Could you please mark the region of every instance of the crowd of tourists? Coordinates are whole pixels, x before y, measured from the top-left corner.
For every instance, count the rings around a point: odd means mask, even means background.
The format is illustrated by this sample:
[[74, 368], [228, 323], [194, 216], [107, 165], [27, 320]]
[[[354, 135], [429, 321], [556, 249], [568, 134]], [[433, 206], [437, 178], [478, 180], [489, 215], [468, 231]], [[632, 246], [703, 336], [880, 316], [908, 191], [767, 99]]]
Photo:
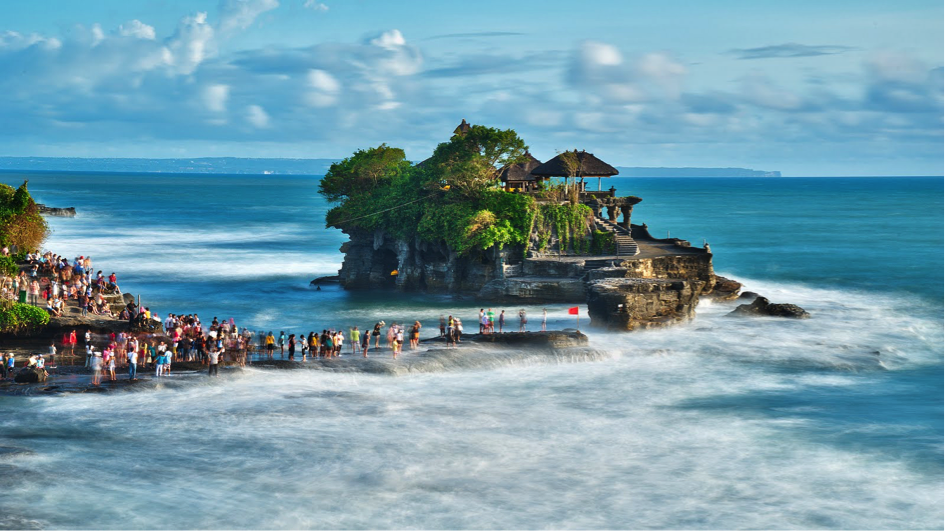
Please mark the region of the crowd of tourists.
[[[95, 386], [103, 380], [116, 380], [119, 371], [127, 372], [128, 379], [137, 380], [139, 370], [153, 370], [156, 378], [170, 376], [174, 363], [189, 362], [205, 365], [210, 376], [218, 374], [219, 365], [228, 361], [241, 367], [254, 360], [273, 360], [278, 349], [279, 358], [291, 361], [317, 359], [330, 360], [346, 354], [368, 358], [370, 349], [380, 350], [382, 341], [394, 360], [407, 348], [413, 350], [419, 347], [422, 324], [417, 320], [411, 325], [379, 321], [362, 329], [358, 327], [324, 329], [319, 333], [255, 332], [237, 325], [233, 319], [214, 320], [205, 326], [196, 313], [184, 315], [169, 314], [163, 319], [146, 307], [138, 307], [133, 299], [120, 305], [121, 310], [116, 312], [105, 297], [121, 294], [115, 273], [105, 276], [102, 271], [93, 272], [91, 257], [81, 256], [71, 259], [48, 252], [26, 254], [26, 266], [16, 276], [0, 278], [0, 291], [5, 298], [39, 306], [44, 303], [51, 316], [61, 316], [67, 303], [77, 306], [82, 315], [106, 315], [128, 320], [136, 332], [121, 332], [102, 335], [86, 330], [80, 334], [77, 329], [50, 343], [47, 353], [32, 354], [21, 362], [23, 367], [39, 370], [55, 369], [57, 357], [67, 357], [74, 363], [79, 356], [84, 357], [84, 367], [91, 369]], [[509, 325], [505, 309], [496, 313], [490, 309], [480, 309], [478, 323], [480, 334], [505, 333]], [[464, 329], [460, 317], [440, 315], [439, 336], [444, 338], [447, 348], [454, 348], [462, 340]], [[13, 353], [0, 354], [0, 378], [12, 377], [18, 360]], [[527, 332], [528, 318], [523, 309], [518, 311], [518, 332]], [[541, 331], [547, 330], [547, 310], [542, 310]], [[81, 334], [82, 348], [77, 347]]]
[[3, 298], [37, 306], [43, 306], [50, 316], [62, 317], [67, 301], [73, 301], [83, 315], [113, 315], [105, 296], [121, 294], [114, 271], [106, 277], [101, 270], [93, 272], [91, 257], [81, 256], [71, 259], [49, 252], [43, 253], [36, 252], [25, 255], [26, 265], [16, 276], [5, 276], [0, 279], [0, 294]]

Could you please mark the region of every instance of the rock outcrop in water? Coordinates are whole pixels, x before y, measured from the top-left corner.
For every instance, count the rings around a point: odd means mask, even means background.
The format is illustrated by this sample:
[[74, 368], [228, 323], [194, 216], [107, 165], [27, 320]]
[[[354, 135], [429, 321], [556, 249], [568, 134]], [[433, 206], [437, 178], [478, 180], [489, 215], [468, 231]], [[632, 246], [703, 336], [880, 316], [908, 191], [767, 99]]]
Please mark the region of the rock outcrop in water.
[[638, 278], [611, 278], [590, 282], [587, 304], [592, 325], [617, 330], [633, 330], [639, 328], [650, 328], [667, 326], [693, 317], [699, 298], [706, 286], [706, 282], [699, 280], [681, 280]]
[[65, 217], [76, 217], [76, 211], [74, 207], [59, 208], [53, 207], [47, 207], [46, 205], [37, 203], [38, 212], [42, 215]]
[[737, 316], [771, 316], [800, 319], [805, 319], [810, 318], [810, 313], [798, 306], [793, 304], [772, 304], [767, 298], [758, 296], [751, 304], [744, 304], [740, 305], [728, 315]]

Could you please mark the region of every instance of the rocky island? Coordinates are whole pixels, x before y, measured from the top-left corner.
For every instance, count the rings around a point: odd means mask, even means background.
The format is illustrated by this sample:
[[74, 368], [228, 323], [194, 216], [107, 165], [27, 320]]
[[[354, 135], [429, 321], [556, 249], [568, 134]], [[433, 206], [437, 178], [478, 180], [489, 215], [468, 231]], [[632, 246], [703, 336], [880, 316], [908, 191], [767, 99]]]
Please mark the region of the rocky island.
[[351, 238], [340, 248], [345, 256], [338, 280], [346, 290], [389, 289], [472, 295], [488, 301], [535, 303], [586, 303], [593, 325], [622, 330], [665, 325], [691, 318], [701, 296], [735, 298], [742, 285], [715, 276], [710, 246], [694, 247], [685, 239], [652, 237], [645, 224], [631, 224], [632, 208], [643, 200], [635, 196], [618, 197], [614, 188], [602, 189], [602, 181], [619, 173], [614, 167], [585, 151], [566, 151], [544, 163], [534, 158], [516, 132], [469, 124], [463, 121], [448, 141], [439, 145], [430, 158], [413, 166], [401, 150], [382, 145], [333, 164], [320, 186], [320, 193], [338, 205], [326, 214], [326, 225], [340, 229]]

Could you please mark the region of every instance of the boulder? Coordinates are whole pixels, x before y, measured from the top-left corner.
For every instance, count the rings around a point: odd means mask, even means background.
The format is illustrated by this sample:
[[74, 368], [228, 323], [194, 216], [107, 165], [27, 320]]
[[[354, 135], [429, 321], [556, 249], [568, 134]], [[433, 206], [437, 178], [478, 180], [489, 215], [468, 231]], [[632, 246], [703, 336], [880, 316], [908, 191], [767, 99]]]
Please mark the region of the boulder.
[[27, 367], [22, 369], [14, 376], [14, 381], [17, 383], [41, 383], [46, 381], [47, 375], [46, 370], [34, 367]]
[[699, 297], [706, 285], [705, 281], [697, 280], [626, 278], [620, 279], [611, 278], [588, 282], [587, 304], [592, 325], [617, 330], [632, 330], [638, 328], [650, 328], [667, 326], [693, 317]]
[[742, 301], [753, 301], [761, 295], [751, 291], [747, 291], [742, 293], [738, 296], [737, 300]]
[[724, 301], [734, 300], [739, 297], [739, 292], [742, 288], [742, 284], [734, 280], [724, 277], [716, 275], [714, 288], [709, 295], [714, 299]]
[[793, 304], [772, 304], [767, 298], [758, 296], [751, 304], [743, 304], [739, 306], [728, 315], [735, 316], [770, 316], [801, 319], [805, 319], [810, 318], [810, 314], [802, 308]]

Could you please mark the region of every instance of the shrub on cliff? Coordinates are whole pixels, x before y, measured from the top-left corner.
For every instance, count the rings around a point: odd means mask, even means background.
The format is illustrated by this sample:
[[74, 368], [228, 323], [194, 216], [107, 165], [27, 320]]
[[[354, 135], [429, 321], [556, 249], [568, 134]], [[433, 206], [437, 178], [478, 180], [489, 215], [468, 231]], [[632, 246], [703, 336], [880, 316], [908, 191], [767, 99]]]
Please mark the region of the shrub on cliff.
[[48, 313], [44, 310], [40, 308], [26, 304], [4, 300], [0, 302], [0, 333], [20, 334], [33, 331], [48, 325], [50, 317]]
[[48, 235], [48, 227], [45, 221], [39, 213], [36, 205], [29, 193], [27, 187], [27, 180], [16, 190], [9, 186], [0, 184], [0, 245], [15, 245], [22, 250], [32, 250], [39, 249]]
[[19, 271], [14, 257], [10, 256], [0, 256], [0, 275], [13, 276], [17, 275]]

